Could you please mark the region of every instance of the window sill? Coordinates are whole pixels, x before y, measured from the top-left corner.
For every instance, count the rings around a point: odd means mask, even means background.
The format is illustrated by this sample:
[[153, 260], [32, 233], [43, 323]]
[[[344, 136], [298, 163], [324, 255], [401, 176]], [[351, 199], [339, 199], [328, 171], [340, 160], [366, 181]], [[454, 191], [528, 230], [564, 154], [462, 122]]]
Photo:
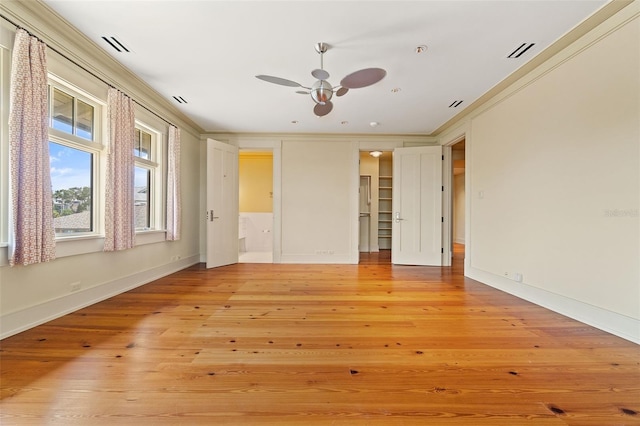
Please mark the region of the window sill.
[[[88, 235], [84, 236], [64, 237], [56, 239], [56, 258], [60, 258], [84, 254], [100, 252], [104, 251], [104, 236], [94, 235]], [[157, 243], [165, 241], [166, 231], [162, 230], [149, 230], [147, 231], [140, 231], [136, 233], [136, 247], [144, 245]], [[8, 243], [0, 243], [0, 267], [8, 265]]]
[[144, 245], [153, 243], [164, 242], [166, 237], [166, 230], [146, 230], [144, 231], [140, 231], [136, 232], [136, 246]]
[[90, 236], [85, 236], [65, 237], [56, 239], [56, 258], [60, 258], [65, 257], [96, 252], [103, 251], [104, 247], [104, 236], [92, 235]]

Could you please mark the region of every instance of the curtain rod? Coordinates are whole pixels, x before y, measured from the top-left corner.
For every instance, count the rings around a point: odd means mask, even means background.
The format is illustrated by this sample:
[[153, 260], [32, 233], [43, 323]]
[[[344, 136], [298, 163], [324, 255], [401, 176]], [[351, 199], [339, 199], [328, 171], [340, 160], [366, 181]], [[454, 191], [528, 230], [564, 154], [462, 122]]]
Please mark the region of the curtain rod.
[[[36, 35], [21, 25], [17, 24], [7, 17], [1, 14], [0, 13], [0, 17], [12, 25], [16, 27], [16, 29], [21, 29], [27, 32], [29, 35], [34, 37], [45, 44], [47, 48], [51, 50], [84, 71], [103, 83], [109, 87], [120, 90], [112, 84], [94, 73], [51, 46], [49, 46], [46, 42]], [[133, 102], [146, 110], [169, 125], [176, 127], [175, 125], [146, 106], [132, 98], [131, 98]]]

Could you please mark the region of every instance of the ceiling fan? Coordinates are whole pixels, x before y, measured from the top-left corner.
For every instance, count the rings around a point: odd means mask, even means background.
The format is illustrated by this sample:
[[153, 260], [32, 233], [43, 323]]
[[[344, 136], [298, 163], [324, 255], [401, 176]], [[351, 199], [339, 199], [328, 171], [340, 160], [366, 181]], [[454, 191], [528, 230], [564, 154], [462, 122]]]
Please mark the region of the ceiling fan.
[[386, 70], [379, 68], [367, 68], [356, 71], [348, 75], [341, 80], [339, 86], [333, 87], [327, 80], [330, 76], [328, 72], [323, 69], [323, 54], [329, 49], [329, 45], [321, 42], [315, 45], [316, 52], [320, 54], [320, 68], [316, 69], [311, 72], [312, 76], [318, 80], [311, 87], [307, 87], [293, 81], [277, 77], [266, 75], [256, 75], [256, 78], [272, 83], [290, 87], [298, 87], [304, 89], [296, 92], [300, 94], [311, 95], [312, 100], [316, 103], [313, 110], [316, 116], [320, 117], [326, 115], [332, 110], [333, 106], [331, 99], [334, 93], [339, 97], [345, 95], [350, 89], [363, 88], [374, 84], [383, 79], [386, 75]]

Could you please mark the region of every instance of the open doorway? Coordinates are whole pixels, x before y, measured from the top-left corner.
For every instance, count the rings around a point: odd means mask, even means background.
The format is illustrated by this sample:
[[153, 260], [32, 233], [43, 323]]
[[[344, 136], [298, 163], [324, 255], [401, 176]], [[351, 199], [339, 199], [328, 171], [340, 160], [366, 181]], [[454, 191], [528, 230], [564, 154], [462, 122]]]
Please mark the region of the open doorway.
[[463, 139], [451, 146], [451, 152], [452, 170], [453, 174], [452, 179], [452, 195], [451, 240], [453, 244], [453, 257], [454, 261], [464, 259], [465, 237], [465, 139]]
[[392, 195], [393, 183], [392, 176], [393, 168], [392, 151], [361, 151], [360, 156], [360, 180], [359, 241], [360, 263], [391, 263], [392, 225]]
[[273, 263], [273, 153], [269, 151], [241, 150], [239, 154], [239, 227], [239, 263]]

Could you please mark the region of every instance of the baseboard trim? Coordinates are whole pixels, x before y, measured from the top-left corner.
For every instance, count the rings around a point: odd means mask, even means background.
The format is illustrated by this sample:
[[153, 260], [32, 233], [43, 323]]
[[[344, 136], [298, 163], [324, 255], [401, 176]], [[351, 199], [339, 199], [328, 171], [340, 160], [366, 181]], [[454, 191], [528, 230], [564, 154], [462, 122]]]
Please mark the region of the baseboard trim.
[[[309, 255], [299, 254], [281, 254], [281, 263], [300, 264], [355, 264], [352, 256], [345, 254], [336, 254], [332, 255], [326, 254]], [[357, 265], [357, 260], [355, 262]]]
[[475, 280], [545, 308], [635, 343], [640, 345], [640, 320], [633, 318], [570, 298], [543, 290], [524, 283], [517, 283], [509, 279], [474, 268], [469, 267], [465, 269], [465, 275]]
[[45, 323], [52, 320], [133, 289], [193, 265], [199, 262], [199, 254], [194, 256], [186, 257], [178, 261], [163, 265], [93, 287], [66, 295], [31, 307], [0, 316], [0, 340]]

